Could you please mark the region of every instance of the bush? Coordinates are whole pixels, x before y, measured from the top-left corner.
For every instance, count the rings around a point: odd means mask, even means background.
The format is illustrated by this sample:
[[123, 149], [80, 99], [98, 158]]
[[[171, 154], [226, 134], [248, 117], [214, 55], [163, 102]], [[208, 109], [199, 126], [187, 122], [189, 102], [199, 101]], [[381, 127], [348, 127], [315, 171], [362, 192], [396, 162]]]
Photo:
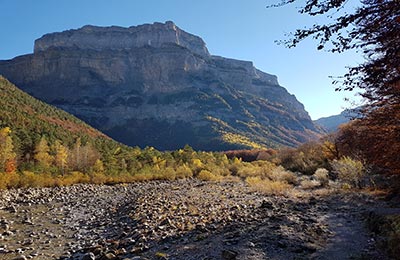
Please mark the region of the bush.
[[201, 170], [197, 177], [199, 179], [205, 181], [214, 181], [219, 180], [222, 178], [219, 176], [217, 176], [210, 172], [211, 171], [205, 170]]
[[276, 159], [278, 164], [282, 165], [284, 168], [289, 170], [293, 172], [300, 172], [307, 175], [313, 175], [318, 168], [328, 168], [328, 159], [323, 151], [323, 144], [315, 142], [311, 142], [302, 145], [296, 149], [289, 148], [280, 150], [278, 154]]
[[293, 173], [293, 172], [285, 170], [282, 166], [277, 166], [268, 177], [272, 180], [275, 181], [280, 181], [285, 182], [289, 184], [296, 185], [298, 184], [298, 180], [296, 174]]
[[250, 177], [246, 178], [246, 180], [247, 184], [248, 183], [251, 188], [259, 192], [270, 195], [279, 195], [284, 193], [291, 188], [292, 188], [292, 186], [285, 182], [281, 181], [274, 181], [267, 179], [263, 179], [259, 177]]
[[193, 176], [193, 172], [192, 171], [188, 166], [184, 164], [176, 168], [176, 177], [177, 179], [181, 179], [188, 178]]
[[355, 160], [349, 157], [344, 157], [339, 160], [335, 160], [331, 162], [332, 171], [338, 176], [338, 179], [349, 185], [353, 187], [360, 187], [361, 181], [364, 176], [364, 167], [362, 162], [357, 160]]
[[81, 172], [75, 171], [65, 175], [61, 178], [61, 181], [62, 185], [66, 185], [67, 186], [79, 183], [89, 183], [90, 181], [90, 177]]
[[328, 185], [329, 183], [329, 174], [328, 170], [327, 170], [323, 168], [318, 168], [315, 172], [313, 176], [315, 180], [319, 181], [321, 185], [322, 186], [324, 187]]
[[19, 178], [20, 180], [19, 174], [15, 173], [0, 173], [0, 189], [14, 188], [18, 187], [19, 183]]
[[176, 178], [176, 173], [174, 169], [170, 167], [168, 167], [162, 170], [161, 171], [161, 178], [164, 180], [175, 180]]
[[94, 184], [105, 184], [109, 182], [109, 178], [103, 174], [99, 173], [95, 173], [90, 176], [90, 182]]
[[238, 169], [238, 175], [243, 178], [252, 177], [260, 177], [264, 178], [270, 176], [271, 176], [272, 172], [276, 169], [276, 165], [270, 162], [264, 161], [254, 161], [256, 162], [248, 163], [243, 163], [242, 167]]
[[320, 186], [320, 182], [319, 182], [315, 180], [314, 180], [305, 179], [300, 182], [300, 187], [303, 189], [313, 189], [319, 186]]

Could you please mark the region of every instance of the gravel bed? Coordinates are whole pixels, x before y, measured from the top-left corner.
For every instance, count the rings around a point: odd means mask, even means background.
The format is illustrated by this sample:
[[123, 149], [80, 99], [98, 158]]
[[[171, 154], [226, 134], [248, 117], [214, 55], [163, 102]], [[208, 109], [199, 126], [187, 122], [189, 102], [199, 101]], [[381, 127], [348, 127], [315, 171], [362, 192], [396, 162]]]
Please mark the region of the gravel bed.
[[379, 259], [386, 259], [376, 249], [373, 239], [363, 226], [362, 217], [369, 205], [368, 200], [359, 194], [328, 196], [320, 196], [310, 192], [299, 196], [267, 196], [252, 191], [243, 182], [206, 182], [191, 179], [169, 182], [156, 181], [121, 185], [107, 186], [86, 184], [67, 187], [40, 188], [0, 191], [0, 259], [80, 259], [84, 260], [97, 259], [257, 259], [347, 259], [357, 256], [367, 256]]

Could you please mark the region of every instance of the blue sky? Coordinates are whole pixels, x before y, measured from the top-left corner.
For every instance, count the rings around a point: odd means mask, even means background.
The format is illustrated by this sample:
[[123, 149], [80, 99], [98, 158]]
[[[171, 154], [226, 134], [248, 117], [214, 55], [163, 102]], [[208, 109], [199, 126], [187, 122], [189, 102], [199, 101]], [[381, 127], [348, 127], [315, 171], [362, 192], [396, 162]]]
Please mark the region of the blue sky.
[[329, 76], [340, 76], [346, 72], [345, 67], [362, 62], [362, 57], [354, 52], [339, 55], [316, 50], [316, 43], [309, 39], [293, 49], [288, 49], [275, 43], [276, 40], [285, 39], [285, 34], [311, 24], [319, 20], [297, 14], [296, 5], [280, 8], [266, 8], [273, 0], [206, 0], [198, 1], [176, 0], [36, 0], [0, 0], [0, 36], [0, 59], [10, 59], [16, 56], [32, 53], [34, 40], [46, 33], [76, 28], [89, 24], [101, 26], [117, 25], [126, 27], [146, 23], [173, 21], [182, 29], [203, 38], [211, 54], [232, 58], [252, 61], [257, 68], [271, 74], [277, 75], [280, 84], [293, 94], [303, 103], [313, 119], [340, 113], [345, 108], [351, 105], [343, 100], [344, 96], [353, 99], [354, 93], [341, 93], [335, 92]]

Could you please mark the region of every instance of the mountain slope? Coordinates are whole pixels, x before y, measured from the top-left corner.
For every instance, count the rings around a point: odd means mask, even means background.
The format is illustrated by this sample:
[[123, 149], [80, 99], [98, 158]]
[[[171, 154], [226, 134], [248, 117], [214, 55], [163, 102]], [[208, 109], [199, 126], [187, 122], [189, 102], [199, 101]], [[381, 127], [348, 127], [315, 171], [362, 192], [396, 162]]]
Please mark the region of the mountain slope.
[[80, 29], [46, 35], [35, 41], [35, 54], [20, 56], [8, 61], [0, 61], [0, 72], [28, 93], [46, 102], [59, 107], [71, 113], [115, 139], [128, 145], [151, 146], [164, 150], [173, 150], [188, 144], [197, 149], [208, 150], [226, 150], [239, 148], [260, 147], [294, 146], [317, 137], [321, 131], [313, 123], [301, 103], [292, 95], [279, 85], [276, 77], [256, 69], [251, 62], [229, 59], [210, 55], [203, 40], [182, 30], [171, 22], [125, 28], [85, 26]]
[[339, 114], [327, 117], [320, 118], [314, 121], [314, 123], [321, 126], [326, 130], [329, 132], [333, 132], [337, 131], [340, 125], [349, 122], [352, 118], [357, 117], [357, 108], [355, 109], [345, 110]]
[[89, 126], [80, 120], [64, 111], [48, 105], [30, 96], [19, 89], [2, 76], [0, 76], [0, 128], [7, 127], [11, 128], [15, 147], [19, 154], [25, 155], [31, 153], [43, 135], [46, 137], [50, 144], [57, 140], [61, 141], [65, 146], [72, 146], [75, 142], [77, 138], [81, 138], [82, 143], [91, 142], [102, 154], [108, 148], [124, 147], [95, 129]]

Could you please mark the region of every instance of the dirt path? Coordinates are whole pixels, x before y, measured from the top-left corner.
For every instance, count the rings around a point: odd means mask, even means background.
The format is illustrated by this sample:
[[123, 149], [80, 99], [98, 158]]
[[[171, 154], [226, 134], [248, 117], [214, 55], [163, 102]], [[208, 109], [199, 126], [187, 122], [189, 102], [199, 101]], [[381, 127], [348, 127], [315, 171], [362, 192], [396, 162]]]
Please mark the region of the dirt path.
[[251, 259], [386, 259], [376, 248], [374, 242], [364, 226], [362, 218], [370, 204], [363, 203], [369, 200], [359, 194], [353, 194], [329, 196], [319, 196], [315, 193], [303, 192], [302, 196], [267, 196], [253, 192], [243, 183], [209, 183], [192, 180], [169, 182], [155, 182], [110, 186], [81, 185], [50, 189], [35, 189], [0, 192], [0, 259], [67, 259]]

